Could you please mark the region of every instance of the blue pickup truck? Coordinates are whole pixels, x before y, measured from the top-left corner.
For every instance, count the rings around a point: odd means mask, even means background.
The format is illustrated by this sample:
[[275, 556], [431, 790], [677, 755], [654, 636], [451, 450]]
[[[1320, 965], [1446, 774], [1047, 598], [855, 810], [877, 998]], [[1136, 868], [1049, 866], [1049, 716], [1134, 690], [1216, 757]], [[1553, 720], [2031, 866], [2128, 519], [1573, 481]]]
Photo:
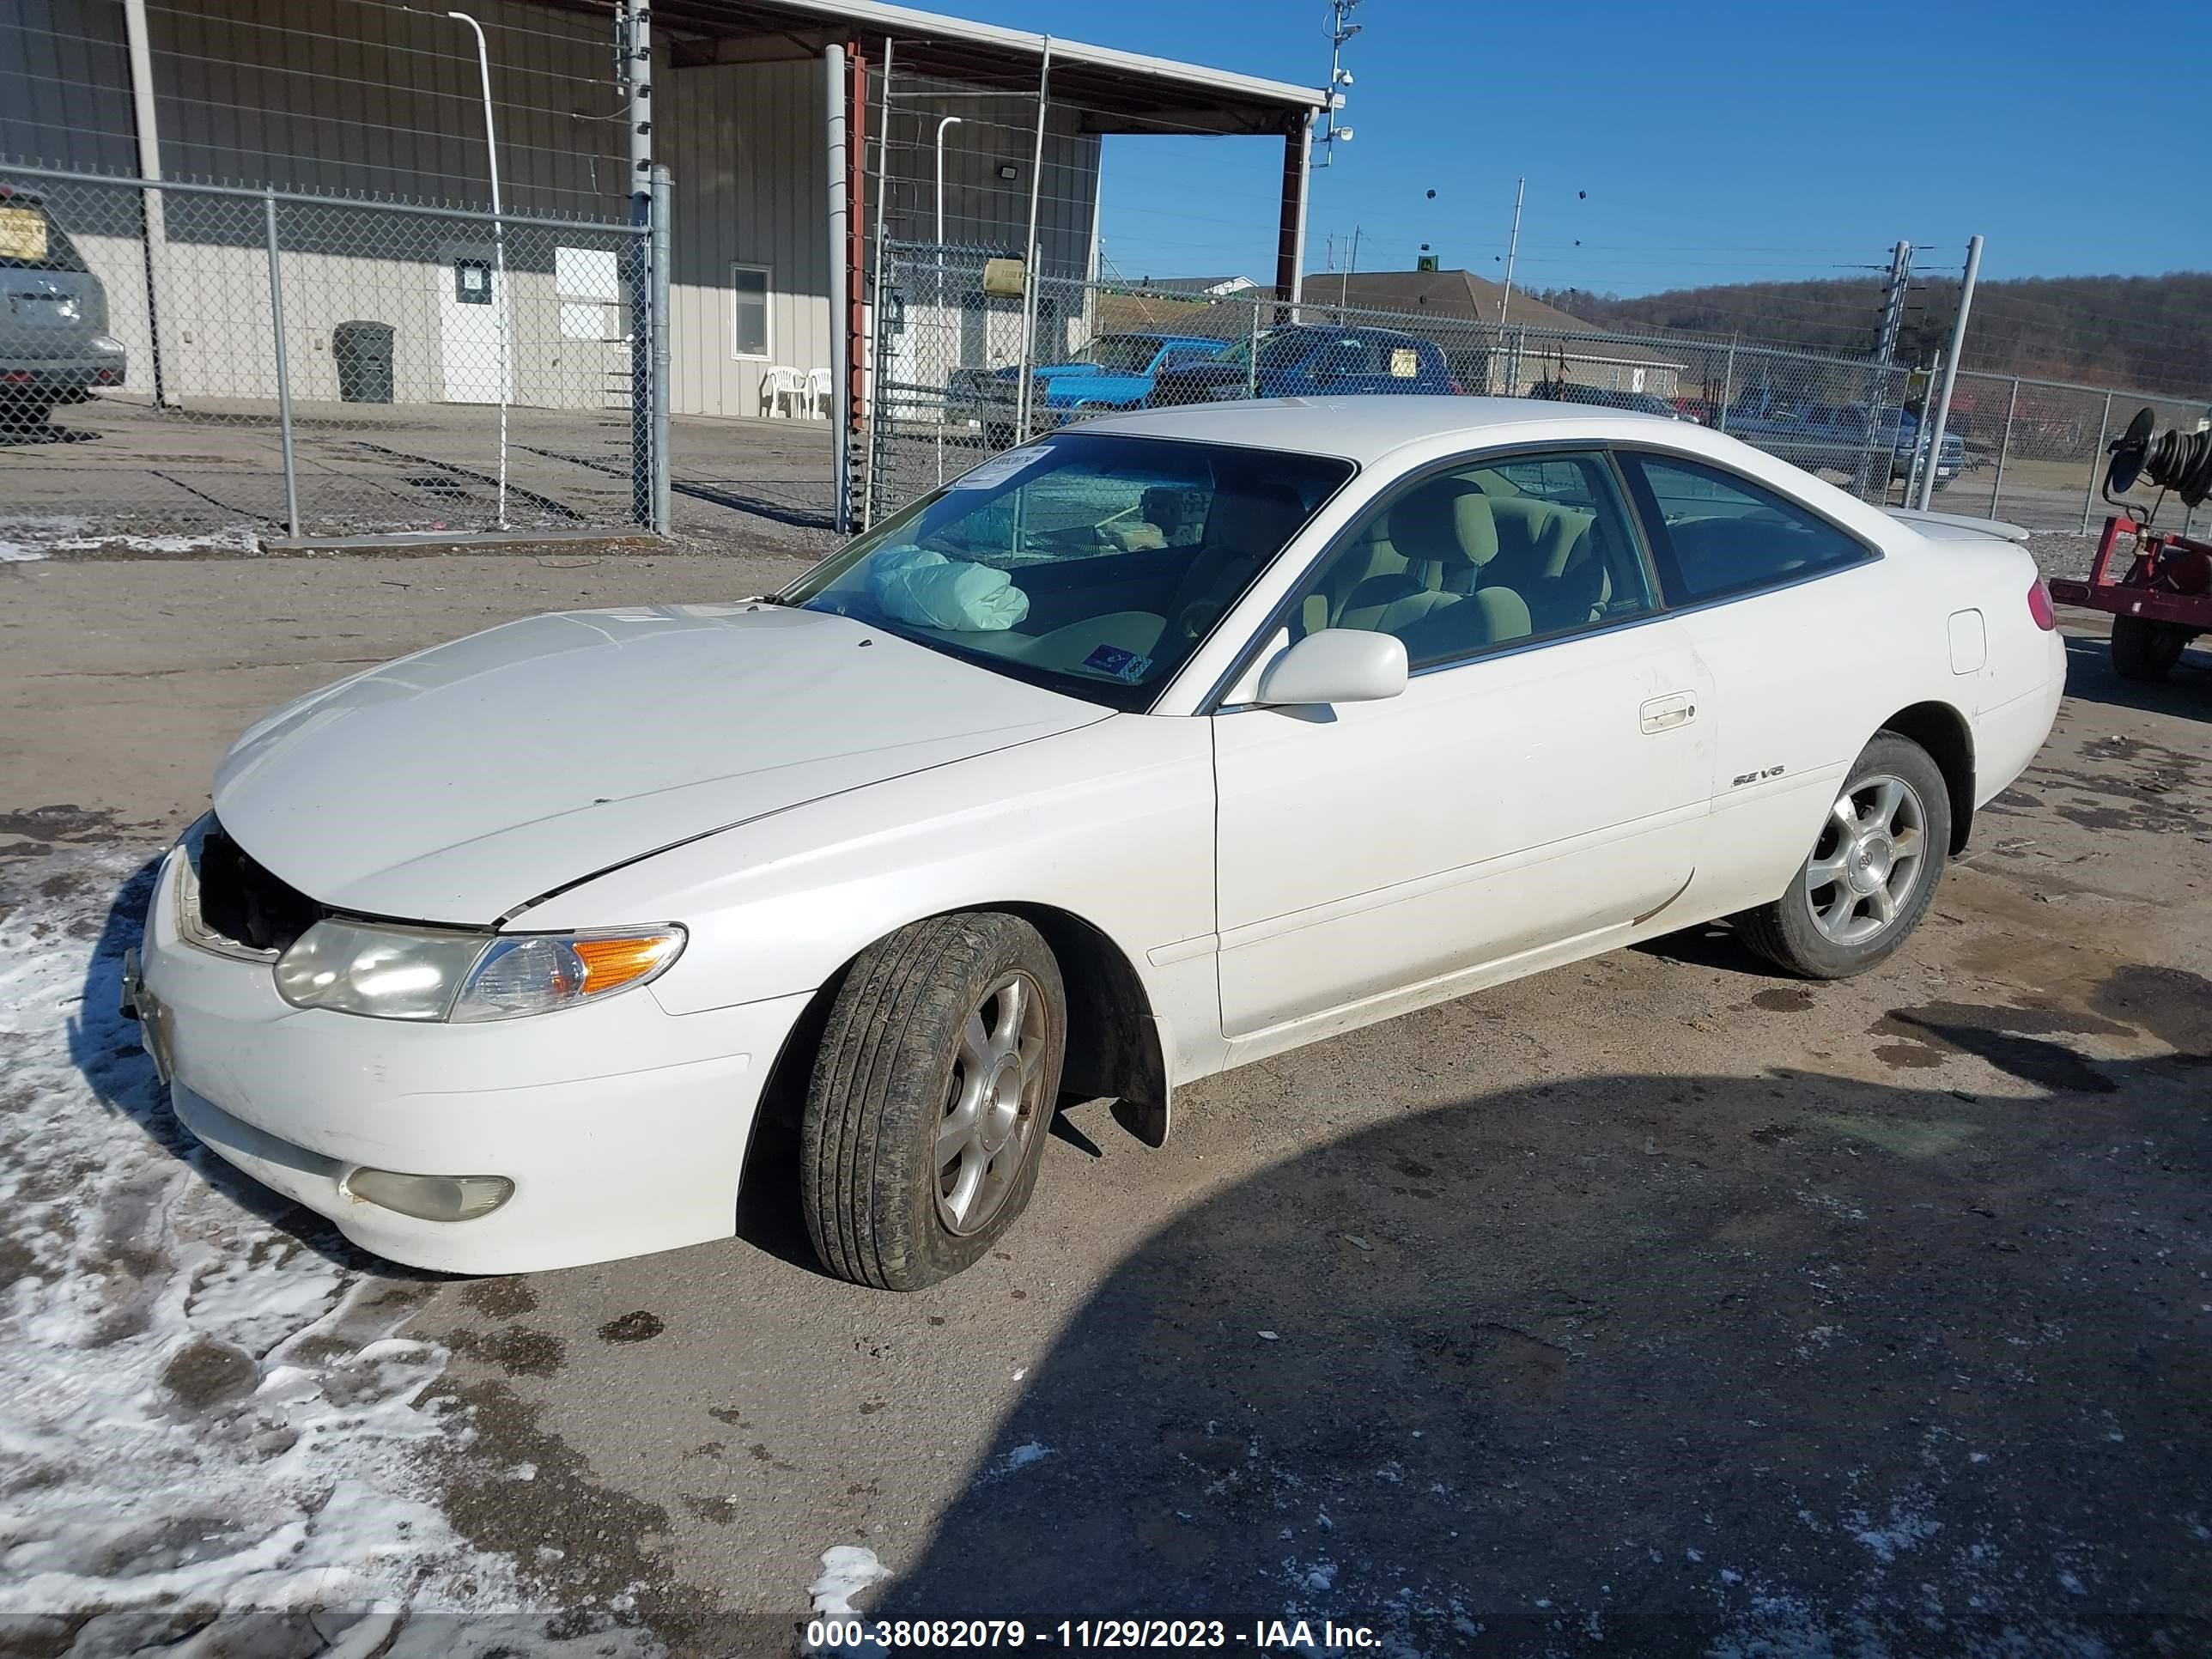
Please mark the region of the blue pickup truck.
[[[1032, 408], [1041, 415], [1063, 416], [1075, 412], [1137, 408], [1148, 403], [1159, 374], [1218, 356], [1229, 343], [1220, 338], [1127, 332], [1099, 335], [1066, 361], [1032, 368]], [[953, 419], [981, 422], [994, 449], [1010, 443], [1018, 390], [1018, 368], [955, 370], [948, 383], [949, 413]]]

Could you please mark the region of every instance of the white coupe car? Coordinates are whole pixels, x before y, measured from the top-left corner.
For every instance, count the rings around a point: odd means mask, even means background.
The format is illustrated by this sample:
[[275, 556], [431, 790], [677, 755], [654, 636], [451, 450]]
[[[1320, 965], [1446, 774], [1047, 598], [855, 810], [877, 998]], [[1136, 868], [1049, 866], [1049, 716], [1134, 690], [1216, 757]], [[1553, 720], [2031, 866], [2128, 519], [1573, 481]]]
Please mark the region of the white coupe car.
[[854, 1282], [915, 1288], [975, 1261], [1028, 1205], [1057, 1100], [1112, 1096], [1146, 1139], [1164, 1140], [1178, 1085], [1437, 1001], [1722, 916], [1752, 949], [1801, 975], [1839, 977], [1881, 962], [1917, 924], [1972, 817], [2038, 751], [2061, 696], [2064, 655], [2035, 564], [1994, 525], [1890, 515], [1700, 426], [1572, 404], [1411, 397], [1231, 404], [1097, 420], [986, 462], [767, 599], [565, 613], [512, 623], [357, 675], [283, 708], [243, 735], [215, 779], [213, 809], [166, 858], [127, 992], [183, 1122], [224, 1158], [391, 1259], [464, 1273], [550, 1269], [731, 1236], [756, 1134], [782, 1126], [749, 1178], [796, 1182], [823, 1265]]

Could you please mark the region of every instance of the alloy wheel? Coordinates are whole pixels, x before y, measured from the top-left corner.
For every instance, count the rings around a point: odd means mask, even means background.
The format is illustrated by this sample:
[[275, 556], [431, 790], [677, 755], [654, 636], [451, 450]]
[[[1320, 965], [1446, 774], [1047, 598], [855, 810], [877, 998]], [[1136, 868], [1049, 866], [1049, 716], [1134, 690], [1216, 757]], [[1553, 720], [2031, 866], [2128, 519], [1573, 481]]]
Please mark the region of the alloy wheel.
[[1856, 781], [1836, 800], [1804, 874], [1804, 896], [1816, 929], [1827, 939], [1842, 945], [1861, 945], [1883, 933], [1905, 909], [1926, 866], [1926, 812], [1920, 797], [1910, 784], [1893, 775], [1877, 775]]
[[985, 1228], [1004, 1206], [1018, 1180], [1030, 1141], [1048, 1119], [1051, 1103], [1040, 1100], [1051, 1037], [1048, 1002], [1032, 977], [1017, 969], [995, 981], [963, 1024], [945, 1107], [934, 1139], [938, 1213], [945, 1226], [955, 1235], [968, 1236]]

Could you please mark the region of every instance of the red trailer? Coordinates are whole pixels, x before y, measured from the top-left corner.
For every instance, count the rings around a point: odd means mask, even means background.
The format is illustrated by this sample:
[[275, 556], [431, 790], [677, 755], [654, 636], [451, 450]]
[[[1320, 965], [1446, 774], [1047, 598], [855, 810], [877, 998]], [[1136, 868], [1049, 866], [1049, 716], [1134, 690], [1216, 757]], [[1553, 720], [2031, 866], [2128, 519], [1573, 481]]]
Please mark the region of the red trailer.
[[[2212, 630], [2212, 544], [2151, 527], [2152, 514], [2119, 499], [2141, 479], [2164, 493], [2171, 491], [2192, 510], [2212, 494], [2212, 429], [2154, 434], [2154, 412], [2146, 407], [2111, 446], [2104, 492], [2106, 501], [2122, 511], [2106, 520], [2088, 580], [2059, 580], [2046, 584], [2054, 600], [2106, 611], [2114, 617], [2111, 641], [2114, 668], [2130, 680], [2154, 681], [2164, 678], [2197, 635]], [[2114, 575], [2113, 567], [2125, 557], [2125, 574]]]
[[[2088, 580], [2051, 580], [2047, 585], [2054, 600], [2109, 612], [2113, 616], [2111, 644], [2114, 670], [2125, 678], [2143, 681], [2160, 680], [2179, 659], [2188, 643], [2200, 633], [2212, 632], [2212, 544], [2151, 529], [2129, 516], [2113, 515], [2106, 520]], [[2124, 574], [2114, 574], [2113, 566], [2124, 559]]]

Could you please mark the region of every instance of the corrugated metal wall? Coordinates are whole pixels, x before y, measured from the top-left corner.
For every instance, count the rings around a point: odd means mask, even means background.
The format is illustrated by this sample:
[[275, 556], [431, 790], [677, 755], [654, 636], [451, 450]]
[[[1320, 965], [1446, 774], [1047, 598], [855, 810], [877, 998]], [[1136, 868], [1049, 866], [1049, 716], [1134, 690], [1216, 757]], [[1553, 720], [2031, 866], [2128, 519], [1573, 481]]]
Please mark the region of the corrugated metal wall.
[[[473, 41], [459, 22], [355, 0], [157, 0], [148, 8], [165, 170], [170, 177], [478, 205], [489, 203]], [[657, 148], [673, 173], [674, 410], [685, 414], [756, 415], [763, 368], [830, 368], [823, 64], [815, 59], [660, 70]], [[626, 216], [626, 138], [608, 21], [506, 0], [476, 6], [489, 40], [505, 196], [510, 210]], [[398, 331], [399, 380], [419, 396], [439, 397], [437, 296], [450, 277], [435, 245], [466, 230], [336, 205], [284, 209], [289, 319], [303, 398], [323, 396], [330, 327], [349, 319], [389, 322]], [[0, 0], [0, 159], [129, 174], [137, 157], [120, 0]], [[933, 137], [939, 116], [963, 114], [946, 145], [946, 234], [955, 241], [1018, 254], [1030, 206], [1030, 105], [902, 80], [891, 88], [888, 227], [896, 239], [927, 239], [934, 229]], [[266, 284], [254, 204], [222, 212], [171, 191], [170, 244], [155, 257], [173, 392], [187, 395], [264, 395]], [[1090, 262], [1100, 141], [1078, 132], [1074, 112], [1055, 107], [1048, 116], [1039, 233], [1047, 270], [1079, 276]], [[551, 231], [514, 238], [517, 398], [572, 403], [589, 379], [561, 364], [558, 326], [525, 325], [522, 312], [550, 306]], [[130, 348], [133, 390], [149, 390], [143, 263], [132, 228], [109, 203], [103, 223], [69, 223], [109, 290], [115, 331]], [[771, 274], [771, 350], [764, 361], [732, 354], [732, 263], [766, 265]], [[883, 83], [872, 76], [866, 214], [874, 215]]]
[[[824, 137], [824, 71], [818, 59], [759, 64], [700, 66], [664, 73], [657, 95], [665, 98], [660, 155], [673, 174], [672, 291], [675, 351], [672, 408], [678, 413], [739, 416], [757, 413], [761, 372], [772, 364], [807, 370], [834, 362], [828, 310], [827, 167]], [[767, 359], [741, 359], [734, 356], [730, 270], [733, 263], [765, 266], [770, 273], [770, 350]]]

